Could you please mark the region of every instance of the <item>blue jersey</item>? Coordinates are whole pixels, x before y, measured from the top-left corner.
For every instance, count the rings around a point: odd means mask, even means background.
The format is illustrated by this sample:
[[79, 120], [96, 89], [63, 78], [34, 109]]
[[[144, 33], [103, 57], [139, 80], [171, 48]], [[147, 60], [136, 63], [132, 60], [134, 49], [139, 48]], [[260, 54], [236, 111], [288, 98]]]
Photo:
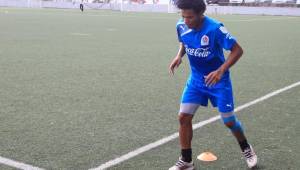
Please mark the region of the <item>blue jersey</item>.
[[[230, 35], [226, 29], [223, 24], [210, 18], [205, 15], [203, 23], [200, 29], [189, 29], [182, 19], [179, 20], [176, 26], [178, 36], [178, 40], [184, 44], [185, 50], [189, 60], [191, 68], [190, 80], [197, 81], [199, 85], [204, 86], [204, 76], [208, 75], [209, 73], [218, 69], [225, 61], [223, 49], [230, 50], [235, 45], [236, 41], [234, 37]], [[223, 87], [225, 82], [230, 81], [229, 75], [229, 71], [226, 71], [221, 79], [214, 87]]]

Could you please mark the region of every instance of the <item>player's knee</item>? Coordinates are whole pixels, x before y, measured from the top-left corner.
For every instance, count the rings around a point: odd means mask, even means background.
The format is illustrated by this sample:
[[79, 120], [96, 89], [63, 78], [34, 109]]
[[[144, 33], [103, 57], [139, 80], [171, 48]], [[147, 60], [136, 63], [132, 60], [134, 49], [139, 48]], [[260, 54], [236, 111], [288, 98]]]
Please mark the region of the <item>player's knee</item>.
[[225, 126], [231, 130], [233, 132], [243, 131], [240, 121], [236, 120], [234, 121], [227, 122], [225, 123], [224, 121]]
[[233, 113], [230, 114], [222, 115], [222, 118], [223, 122], [227, 128], [228, 127], [232, 132], [240, 131], [244, 131], [243, 130], [242, 126], [240, 122]]
[[192, 121], [193, 115], [181, 113], [180, 115], [179, 113], [178, 119], [181, 126], [188, 126], [192, 124]]
[[227, 128], [232, 129], [234, 126], [236, 122], [232, 121], [230, 122], [228, 122], [224, 123]]

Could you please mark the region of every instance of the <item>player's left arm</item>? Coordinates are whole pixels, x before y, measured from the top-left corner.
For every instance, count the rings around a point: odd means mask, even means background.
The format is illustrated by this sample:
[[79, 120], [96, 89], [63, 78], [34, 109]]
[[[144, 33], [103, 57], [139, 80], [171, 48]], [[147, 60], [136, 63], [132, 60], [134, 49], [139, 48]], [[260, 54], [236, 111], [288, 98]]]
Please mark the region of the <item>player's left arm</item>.
[[243, 54], [243, 50], [241, 46], [236, 42], [233, 46], [229, 55], [227, 59], [224, 63], [224, 64], [220, 66], [221, 67], [217, 70], [220, 70], [223, 74], [226, 71], [238, 61]]
[[216, 70], [212, 72], [205, 77], [205, 82], [207, 86], [212, 86], [216, 84], [222, 77], [225, 72], [239, 60], [243, 53], [243, 50], [240, 45], [236, 42], [234, 42], [236, 43], [232, 46], [231, 51], [226, 61]]

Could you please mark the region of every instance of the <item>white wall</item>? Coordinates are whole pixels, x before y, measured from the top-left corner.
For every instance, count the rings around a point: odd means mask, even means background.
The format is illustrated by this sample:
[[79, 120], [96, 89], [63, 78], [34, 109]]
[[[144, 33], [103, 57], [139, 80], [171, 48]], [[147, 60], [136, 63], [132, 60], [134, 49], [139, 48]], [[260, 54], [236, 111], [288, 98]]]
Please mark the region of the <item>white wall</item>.
[[254, 7], [234, 6], [207, 6], [207, 11], [205, 11], [209, 14], [216, 14], [214, 13], [221, 14], [236, 14], [255, 15], [276, 15], [295, 16], [300, 16], [300, 8], [280, 7]]
[[[258, 15], [281, 15], [296, 16], [300, 16], [300, 8], [282, 7], [257, 7], [235, 6], [207, 6], [207, 14], [235, 14]], [[122, 5], [117, 3], [107, 4], [101, 4], [101, 5], [94, 3], [90, 3], [86, 5], [86, 8], [99, 9], [107, 9], [118, 10], [129, 11], [155, 12], [175, 12], [179, 11], [173, 6], [170, 6], [166, 4], [157, 5], [149, 4], [142, 5], [134, 4], [124, 4]], [[43, 8], [79, 8], [79, 4], [70, 2], [43, 2], [23, 0], [0, 0], [0, 6], [17, 7]], [[297, 3], [300, 4], [300, 0], [297, 0]]]
[[272, 3], [275, 4], [282, 4], [287, 3], [287, 0], [272, 0]]

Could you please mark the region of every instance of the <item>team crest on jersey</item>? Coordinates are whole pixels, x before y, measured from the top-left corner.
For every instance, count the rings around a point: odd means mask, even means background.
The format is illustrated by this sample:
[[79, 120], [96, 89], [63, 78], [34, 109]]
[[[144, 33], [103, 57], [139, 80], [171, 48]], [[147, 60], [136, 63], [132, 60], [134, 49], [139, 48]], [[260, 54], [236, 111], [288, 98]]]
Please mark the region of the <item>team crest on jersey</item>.
[[205, 36], [202, 36], [201, 41], [201, 46], [205, 46], [209, 45], [209, 37], [207, 35], [203, 35]]

